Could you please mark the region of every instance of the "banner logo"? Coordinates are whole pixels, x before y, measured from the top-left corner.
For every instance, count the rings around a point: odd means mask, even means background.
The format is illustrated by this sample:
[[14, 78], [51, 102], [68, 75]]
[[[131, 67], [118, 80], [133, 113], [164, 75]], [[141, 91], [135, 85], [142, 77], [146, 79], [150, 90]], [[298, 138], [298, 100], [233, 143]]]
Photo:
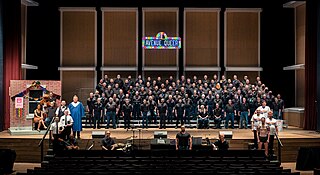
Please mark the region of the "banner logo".
[[166, 33], [164, 32], [160, 32], [155, 36], [157, 37], [144, 37], [142, 40], [142, 47], [145, 49], [180, 49], [181, 47], [181, 38], [179, 37], [168, 37]]

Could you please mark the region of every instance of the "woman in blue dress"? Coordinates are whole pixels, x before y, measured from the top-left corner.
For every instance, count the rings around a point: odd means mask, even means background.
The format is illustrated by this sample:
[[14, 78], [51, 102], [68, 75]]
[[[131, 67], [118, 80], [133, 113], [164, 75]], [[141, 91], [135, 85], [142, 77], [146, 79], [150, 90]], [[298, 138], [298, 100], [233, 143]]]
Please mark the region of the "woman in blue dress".
[[73, 97], [73, 102], [69, 104], [69, 108], [71, 115], [72, 118], [74, 122], [72, 127], [73, 131], [73, 136], [75, 137], [77, 133], [77, 138], [80, 139], [80, 133], [82, 130], [82, 116], [85, 116], [85, 112], [84, 107], [82, 103], [78, 101], [78, 97], [79, 96], [75, 95]]

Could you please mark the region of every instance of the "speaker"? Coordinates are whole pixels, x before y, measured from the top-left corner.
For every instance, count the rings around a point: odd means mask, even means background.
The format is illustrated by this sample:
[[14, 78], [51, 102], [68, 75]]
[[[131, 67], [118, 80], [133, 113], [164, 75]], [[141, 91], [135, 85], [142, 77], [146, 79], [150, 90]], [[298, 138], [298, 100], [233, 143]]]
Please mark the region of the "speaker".
[[202, 145], [202, 137], [192, 137], [192, 145]]
[[224, 134], [226, 140], [227, 139], [232, 139], [233, 135], [232, 131], [219, 131], [219, 135], [222, 134]]
[[14, 163], [16, 159], [16, 154], [15, 150], [7, 149], [0, 149], [0, 174], [9, 174], [13, 173], [13, 169]]
[[105, 131], [92, 131], [92, 138], [104, 138], [105, 136]]
[[161, 138], [167, 138], [167, 131], [154, 131], [154, 136], [155, 140], [157, 137], [158, 139]]
[[166, 138], [164, 139], [152, 139], [151, 142], [150, 146], [151, 150], [173, 150], [175, 149], [175, 145], [171, 145], [170, 141], [171, 140]]

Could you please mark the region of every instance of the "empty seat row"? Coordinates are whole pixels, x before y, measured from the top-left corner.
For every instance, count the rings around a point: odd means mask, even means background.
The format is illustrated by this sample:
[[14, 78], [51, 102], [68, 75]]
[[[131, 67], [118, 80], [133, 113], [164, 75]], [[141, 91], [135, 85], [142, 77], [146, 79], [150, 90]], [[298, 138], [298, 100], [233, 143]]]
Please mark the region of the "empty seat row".
[[290, 169], [284, 169], [281, 167], [279, 162], [272, 162], [268, 161], [264, 158], [263, 151], [241, 152], [241, 150], [238, 152], [172, 152], [161, 151], [163, 152], [141, 151], [127, 153], [121, 152], [114, 152], [96, 151], [92, 152], [88, 151], [62, 152], [56, 154], [49, 162], [41, 164], [42, 166], [33, 170], [28, 170], [28, 174], [55, 174], [59, 173], [74, 174], [144, 174], [147, 172], [154, 174], [266, 174], [270, 175], [275, 174], [293, 174]]

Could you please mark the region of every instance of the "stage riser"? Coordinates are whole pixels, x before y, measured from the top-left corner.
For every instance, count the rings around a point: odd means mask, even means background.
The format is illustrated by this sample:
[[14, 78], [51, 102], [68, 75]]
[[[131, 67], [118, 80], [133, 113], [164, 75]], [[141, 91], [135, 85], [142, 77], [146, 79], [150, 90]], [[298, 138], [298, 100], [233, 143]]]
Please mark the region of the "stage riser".
[[[131, 120], [131, 122], [130, 126], [135, 127], [142, 127], [142, 120]], [[93, 126], [93, 124], [88, 123], [88, 120], [84, 119], [82, 119], [82, 127], [85, 128], [92, 128]], [[149, 122], [148, 127], [151, 128], [158, 128], [160, 124], [160, 120], [158, 118], [157, 120], [157, 124], [154, 124], [152, 119], [151, 121], [153, 122]], [[190, 120], [190, 124], [186, 124], [187, 127], [197, 128], [197, 120]], [[168, 128], [174, 128], [176, 125], [176, 120], [172, 120], [172, 123], [167, 123], [166, 126]], [[124, 120], [119, 120], [117, 126], [117, 127], [122, 128], [124, 128]], [[213, 120], [209, 120], [209, 125], [211, 128], [216, 126]], [[101, 123], [100, 126], [101, 128], [105, 128], [106, 126], [107, 121]], [[234, 126], [237, 127], [239, 126], [237, 121], [235, 119]], [[225, 125], [225, 121], [222, 121], [221, 123], [221, 127], [224, 127]], [[252, 126], [251, 125], [251, 123], [249, 121], [248, 127]], [[112, 127], [112, 121], [110, 121], [110, 127]], [[231, 124], [231, 121], [228, 123]]]
[[[0, 138], [0, 149], [8, 148], [16, 151], [17, 155], [16, 162], [25, 162], [40, 163], [40, 147], [38, 147], [38, 142], [39, 144], [40, 139], [27, 139], [5, 138]], [[282, 149], [282, 162], [295, 162], [298, 153], [299, 147], [310, 146], [320, 146], [320, 139], [313, 138], [309, 138], [293, 139], [287, 138], [289, 139], [281, 139], [284, 146]], [[253, 141], [249, 139], [234, 139], [230, 141], [230, 149], [248, 149], [248, 144]], [[150, 149], [150, 145], [151, 139], [140, 139], [140, 149]], [[90, 146], [93, 140], [89, 139], [83, 139], [79, 141], [80, 148], [84, 149], [85, 148]], [[92, 149], [96, 150], [101, 149], [99, 141], [101, 139], [96, 139], [95, 145]], [[48, 150], [48, 140], [46, 140], [44, 150]], [[275, 153], [277, 154], [277, 142], [275, 141], [274, 145], [275, 149]], [[126, 140], [122, 139], [116, 141], [119, 142], [126, 143]], [[135, 145], [139, 144], [139, 140], [134, 140]]]

